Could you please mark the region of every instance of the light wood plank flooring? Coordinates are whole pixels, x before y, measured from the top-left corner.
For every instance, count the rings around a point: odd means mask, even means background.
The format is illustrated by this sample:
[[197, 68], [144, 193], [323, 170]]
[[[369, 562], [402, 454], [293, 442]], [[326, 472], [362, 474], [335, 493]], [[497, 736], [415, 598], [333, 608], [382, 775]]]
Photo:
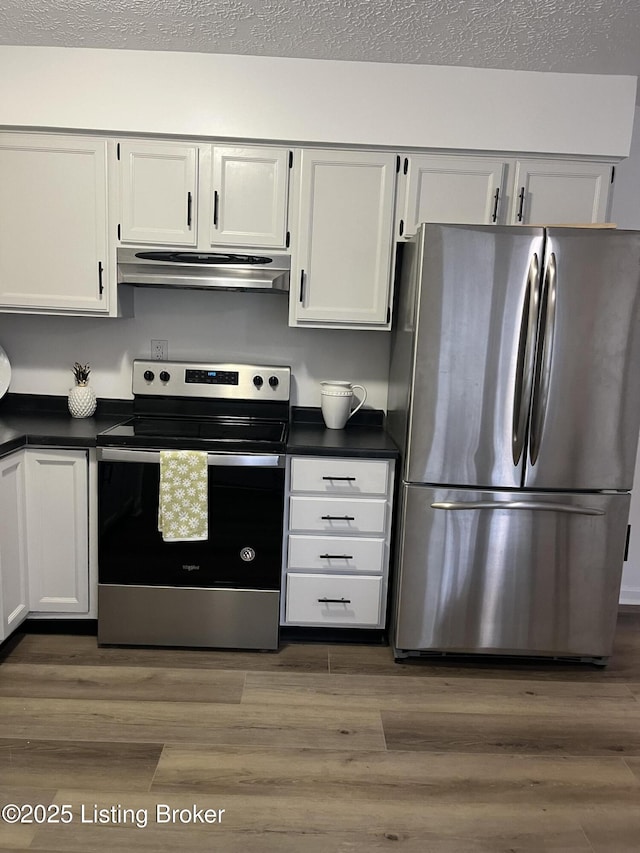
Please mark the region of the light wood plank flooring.
[[[37, 850], [46, 853], [217, 851], [224, 853], [473, 853], [500, 852], [640, 853], [640, 612], [620, 613], [615, 651], [608, 668], [564, 663], [426, 660], [394, 663], [390, 649], [382, 646], [286, 644], [276, 653], [99, 648], [94, 636], [22, 633], [0, 646], [0, 804], [37, 805], [32, 823], [0, 822], [0, 851]], [[37, 821], [63, 815], [69, 823]]]

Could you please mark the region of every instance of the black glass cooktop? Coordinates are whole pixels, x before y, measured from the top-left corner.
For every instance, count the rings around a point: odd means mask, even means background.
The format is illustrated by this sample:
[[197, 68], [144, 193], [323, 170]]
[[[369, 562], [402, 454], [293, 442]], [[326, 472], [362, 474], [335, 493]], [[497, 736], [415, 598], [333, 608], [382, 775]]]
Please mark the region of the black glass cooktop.
[[209, 448], [218, 444], [224, 448], [237, 450], [267, 449], [272, 447], [277, 450], [283, 449], [286, 440], [287, 422], [255, 419], [235, 418], [171, 418], [138, 416], [103, 432], [98, 437], [98, 444], [102, 446], [110, 445], [175, 449], [180, 447], [191, 448], [198, 446]]

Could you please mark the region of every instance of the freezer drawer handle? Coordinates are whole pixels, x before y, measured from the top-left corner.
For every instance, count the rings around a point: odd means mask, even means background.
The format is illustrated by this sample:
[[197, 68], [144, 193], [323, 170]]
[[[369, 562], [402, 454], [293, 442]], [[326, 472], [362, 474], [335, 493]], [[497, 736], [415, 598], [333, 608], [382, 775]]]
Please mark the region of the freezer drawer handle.
[[330, 554], [327, 553], [319, 555], [321, 559], [341, 559], [348, 560], [353, 559], [353, 555], [341, 554]]
[[355, 481], [357, 477], [351, 476], [323, 476], [322, 478], [323, 480], [348, 481]]
[[597, 508], [549, 502], [521, 501], [454, 501], [450, 502], [435, 502], [430, 505], [433, 509], [454, 510], [487, 509], [510, 509], [519, 510], [550, 511], [584, 515], [599, 516], [605, 515], [605, 511]]
[[346, 515], [342, 516], [323, 515], [325, 516], [321, 516], [321, 520], [335, 520], [354, 521], [356, 517]]
[[325, 597], [323, 598], [319, 598], [318, 601], [320, 603], [329, 603], [350, 604], [351, 600], [343, 598], [337, 599], [333, 599]]

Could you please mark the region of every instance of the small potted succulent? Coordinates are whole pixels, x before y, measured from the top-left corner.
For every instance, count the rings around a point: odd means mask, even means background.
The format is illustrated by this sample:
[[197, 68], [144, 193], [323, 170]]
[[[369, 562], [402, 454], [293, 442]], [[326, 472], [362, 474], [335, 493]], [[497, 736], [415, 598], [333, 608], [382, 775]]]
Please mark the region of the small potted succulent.
[[94, 413], [97, 405], [96, 396], [93, 388], [89, 385], [90, 365], [86, 364], [82, 365], [76, 361], [72, 369], [75, 379], [75, 386], [69, 390], [68, 401], [68, 407], [72, 416], [78, 418], [91, 417]]

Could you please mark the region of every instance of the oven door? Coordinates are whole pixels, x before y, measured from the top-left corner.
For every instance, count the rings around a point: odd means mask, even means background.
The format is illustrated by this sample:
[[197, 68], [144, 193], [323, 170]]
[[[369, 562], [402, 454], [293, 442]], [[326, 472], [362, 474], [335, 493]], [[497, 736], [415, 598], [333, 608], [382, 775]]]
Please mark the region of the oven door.
[[165, 542], [158, 528], [160, 451], [98, 448], [99, 583], [104, 584], [271, 590], [280, 588], [284, 498], [284, 456], [275, 454], [209, 453], [208, 458], [208, 539], [204, 541]]
[[280, 583], [284, 500], [284, 456], [273, 455], [209, 453], [208, 458], [208, 540], [202, 541], [165, 542], [158, 530], [160, 451], [98, 448], [99, 495], [98, 500], [99, 534], [98, 644], [240, 648], [274, 650], [278, 648]]

